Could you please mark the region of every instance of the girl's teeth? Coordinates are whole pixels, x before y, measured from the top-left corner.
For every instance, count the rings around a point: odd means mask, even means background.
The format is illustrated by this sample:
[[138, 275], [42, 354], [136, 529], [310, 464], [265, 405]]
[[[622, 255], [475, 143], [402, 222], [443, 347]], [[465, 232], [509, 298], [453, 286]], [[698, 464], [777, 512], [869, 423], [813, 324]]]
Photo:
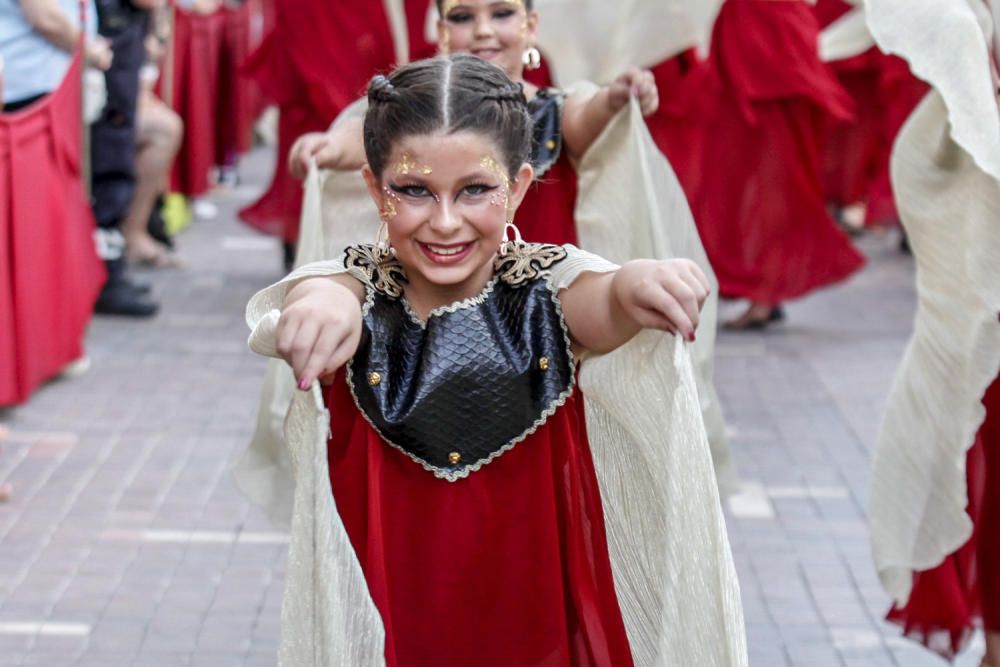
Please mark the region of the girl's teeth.
[[427, 247], [433, 252], [433, 253], [446, 256], [454, 255], [458, 254], [464, 250], [466, 246], [458, 246], [449, 248], [445, 248], [429, 245]]

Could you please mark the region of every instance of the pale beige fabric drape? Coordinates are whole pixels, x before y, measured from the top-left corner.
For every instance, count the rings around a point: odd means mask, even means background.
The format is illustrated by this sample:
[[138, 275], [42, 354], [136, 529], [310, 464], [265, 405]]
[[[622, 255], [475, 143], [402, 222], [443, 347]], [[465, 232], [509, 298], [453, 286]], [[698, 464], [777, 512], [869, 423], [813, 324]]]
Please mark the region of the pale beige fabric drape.
[[967, 503], [965, 456], [985, 415], [980, 399], [1000, 369], [1000, 121], [989, 66], [993, 17], [984, 0], [869, 0], [868, 26], [881, 49], [907, 59], [914, 73], [934, 87], [903, 128], [893, 150], [891, 169], [897, 203], [917, 265], [918, 308], [913, 334], [892, 387], [874, 458], [870, 513], [873, 553], [883, 586], [900, 604], [908, 600], [914, 571], [933, 568], [968, 539], [972, 529], [964, 508]]

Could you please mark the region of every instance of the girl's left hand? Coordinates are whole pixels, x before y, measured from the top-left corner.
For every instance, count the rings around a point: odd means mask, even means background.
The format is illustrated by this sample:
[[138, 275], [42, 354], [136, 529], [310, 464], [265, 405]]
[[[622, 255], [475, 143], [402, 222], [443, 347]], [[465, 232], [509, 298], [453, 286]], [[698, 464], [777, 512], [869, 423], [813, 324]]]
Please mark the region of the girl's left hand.
[[625, 263], [616, 274], [612, 284], [613, 294], [624, 313], [642, 328], [652, 328], [680, 334], [688, 341], [694, 341], [701, 308], [710, 293], [710, 283], [701, 268], [693, 261], [686, 259], [660, 260], [636, 260]]
[[630, 97], [634, 97], [638, 100], [643, 116], [649, 116], [656, 112], [659, 106], [658, 89], [652, 71], [636, 68], [632, 68], [621, 75], [608, 87], [608, 102], [612, 112], [616, 113], [628, 103]]

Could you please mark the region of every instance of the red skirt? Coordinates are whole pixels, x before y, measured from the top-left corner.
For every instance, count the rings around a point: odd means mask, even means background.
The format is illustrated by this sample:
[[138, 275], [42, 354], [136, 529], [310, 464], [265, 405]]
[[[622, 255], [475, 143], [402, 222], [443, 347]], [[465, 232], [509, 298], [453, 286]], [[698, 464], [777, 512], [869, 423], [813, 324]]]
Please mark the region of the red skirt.
[[78, 59], [74, 61], [57, 91], [21, 111], [0, 115], [0, 323], [0, 406], [24, 402], [33, 390], [83, 354], [83, 339], [97, 296], [106, 278], [103, 263], [97, 258], [93, 238], [95, 223], [81, 180], [80, 68]]
[[356, 407], [342, 372], [329, 390], [327, 400], [332, 416], [329, 455], [331, 482], [336, 504], [364, 571], [368, 586], [386, 628], [386, 662], [389, 667], [440, 665], [478, 667], [525, 665], [552, 667], [628, 667], [632, 659], [614, 587], [607, 548], [601, 501], [583, 422], [582, 403], [573, 397], [529, 438], [467, 478], [453, 483], [438, 478], [402, 453], [383, 442]]
[[882, 55], [879, 73], [879, 97], [881, 110], [879, 127], [880, 147], [875, 174], [869, 190], [865, 225], [873, 226], [899, 225], [899, 219], [891, 183], [889, 166], [892, 148], [896, 137], [909, 116], [931, 88], [912, 74], [906, 61], [895, 56]]
[[[828, 120], [823, 151], [822, 168], [824, 191], [828, 202], [838, 206], [845, 206], [865, 201], [880, 163], [881, 143], [880, 70], [883, 56], [877, 49], [873, 48], [859, 55], [829, 64], [837, 79], [855, 103], [855, 117], [847, 121], [833, 118]], [[813, 9], [821, 27], [825, 27], [852, 9], [852, 5], [840, 0], [819, 0]]]
[[967, 456], [967, 478], [969, 497], [967, 511], [974, 524], [973, 533], [968, 542], [936, 568], [915, 574], [910, 598], [906, 606], [893, 608], [887, 618], [903, 627], [904, 634], [949, 659], [960, 652], [977, 626], [1000, 633], [1000, 376], [982, 399], [988, 413]]
[[575, 222], [575, 210], [577, 194], [577, 176], [575, 170], [565, 150], [546, 173], [532, 183], [517, 211], [515, 222], [524, 240], [530, 242], [559, 244], [578, 244]]
[[846, 278], [862, 266], [865, 260], [836, 225], [826, 210], [820, 178], [820, 152], [825, 123], [829, 117], [850, 118], [850, 99], [818, 58], [816, 47], [818, 26], [807, 4], [797, 1], [753, 0], [727, 0], [715, 25], [710, 59], [711, 103], [705, 110], [702, 147], [704, 169], [688, 192], [693, 212], [708, 256], [718, 277], [721, 295], [774, 305]]
[[652, 71], [660, 93], [660, 106], [656, 113], [645, 119], [653, 139], [670, 163], [686, 193], [690, 196], [691, 190], [704, 168], [701, 124], [703, 120], [702, 111], [708, 101], [706, 87], [709, 70], [707, 63], [699, 59], [695, 50], [691, 49], [653, 67]]

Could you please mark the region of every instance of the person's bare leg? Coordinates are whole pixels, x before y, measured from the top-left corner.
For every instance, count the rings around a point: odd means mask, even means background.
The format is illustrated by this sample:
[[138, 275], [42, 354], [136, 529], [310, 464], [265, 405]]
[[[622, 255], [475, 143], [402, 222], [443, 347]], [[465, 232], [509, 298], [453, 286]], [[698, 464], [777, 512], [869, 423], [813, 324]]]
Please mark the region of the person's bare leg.
[[1000, 667], [1000, 632], [996, 631], [986, 631], [985, 635], [986, 651], [982, 661], [982, 667]]
[[168, 259], [163, 248], [148, 232], [148, 222], [157, 198], [167, 189], [169, 171], [180, 145], [183, 132], [183, 124], [178, 115], [159, 100], [149, 94], [141, 100], [138, 115], [138, 147], [136, 159], [136, 187], [122, 229], [126, 241], [129, 258], [134, 261], [161, 264], [163, 259]]

